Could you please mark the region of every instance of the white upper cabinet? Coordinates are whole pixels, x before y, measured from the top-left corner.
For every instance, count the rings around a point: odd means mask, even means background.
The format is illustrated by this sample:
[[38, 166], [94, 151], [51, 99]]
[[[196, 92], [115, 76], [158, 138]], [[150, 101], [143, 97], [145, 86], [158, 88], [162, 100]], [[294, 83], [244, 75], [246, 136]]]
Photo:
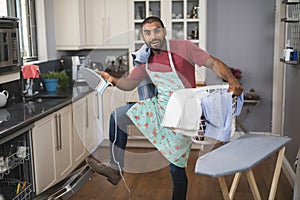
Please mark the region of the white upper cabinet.
[[54, 0], [54, 16], [55, 22], [56, 44], [58, 50], [74, 50], [96, 48], [128, 48], [129, 42], [128, 1], [126, 0]]
[[129, 44], [129, 35], [128, 8], [128, 0], [86, 0], [85, 5], [86, 39], [86, 47], [109, 48], [128, 48]]
[[63, 49], [75, 50], [83, 48], [85, 44], [85, 40], [84, 17], [84, 0], [54, 0], [54, 16], [55, 30], [56, 46], [58, 50], [65, 50]]

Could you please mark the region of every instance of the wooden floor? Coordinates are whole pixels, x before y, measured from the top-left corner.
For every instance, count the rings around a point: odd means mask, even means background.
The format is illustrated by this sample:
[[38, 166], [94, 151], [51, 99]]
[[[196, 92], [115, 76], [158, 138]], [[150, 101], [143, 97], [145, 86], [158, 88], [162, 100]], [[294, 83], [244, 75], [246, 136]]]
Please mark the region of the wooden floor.
[[[171, 178], [169, 174], [169, 167], [167, 166], [157, 170], [143, 173], [131, 173], [125, 172], [124, 177], [130, 190], [130, 194], [122, 180], [116, 187], [106, 181], [106, 178], [98, 174], [94, 174], [91, 180], [86, 183], [70, 200], [121, 200], [125, 199], [138, 200], [167, 200], [171, 199], [172, 188], [171, 187]], [[194, 174], [194, 167], [199, 154], [199, 150], [191, 150], [187, 171], [189, 183], [187, 198], [189, 200], [222, 200], [222, 194], [218, 182], [216, 178], [215, 178]], [[253, 172], [263, 200], [268, 199], [268, 195], [276, 160], [276, 154], [254, 168]], [[293, 200], [293, 190], [283, 172], [281, 173], [275, 200]], [[234, 200], [252, 200], [253, 198], [245, 176], [246, 175], [242, 175]], [[131, 159], [130, 164], [139, 163], [149, 163], [149, 161], [138, 159]], [[151, 151], [148, 149], [129, 149], [130, 152], [146, 152]], [[229, 186], [234, 176], [228, 176], [226, 180]], [[150, 162], [155, 163], [161, 160], [154, 158]], [[130, 160], [129, 155], [125, 158]]]

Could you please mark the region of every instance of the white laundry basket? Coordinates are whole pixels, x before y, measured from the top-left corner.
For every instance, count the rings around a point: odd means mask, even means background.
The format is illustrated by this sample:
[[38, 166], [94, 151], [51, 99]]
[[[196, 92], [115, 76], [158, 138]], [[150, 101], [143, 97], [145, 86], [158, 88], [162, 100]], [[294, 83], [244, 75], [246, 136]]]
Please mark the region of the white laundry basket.
[[[206, 120], [203, 114], [202, 114], [197, 135], [195, 135], [192, 139], [193, 142], [199, 144], [211, 144], [216, 142], [216, 140], [208, 137], [207, 138], [205, 133], [206, 127]], [[232, 114], [231, 112], [232, 117], [231, 132], [231, 138], [234, 134], [236, 129], [236, 113], [237, 101], [237, 97], [235, 96], [231, 99], [233, 99], [232, 104]], [[211, 93], [217, 90], [228, 90], [229, 85], [213, 85], [211, 86], [206, 86], [198, 88], [197, 89], [201, 90], [205, 90], [210, 93]]]

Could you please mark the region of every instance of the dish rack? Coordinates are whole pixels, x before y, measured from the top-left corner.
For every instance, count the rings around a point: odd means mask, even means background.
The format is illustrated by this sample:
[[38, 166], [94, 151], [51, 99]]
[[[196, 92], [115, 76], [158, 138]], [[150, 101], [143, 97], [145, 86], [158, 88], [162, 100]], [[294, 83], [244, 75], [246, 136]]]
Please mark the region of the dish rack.
[[21, 181], [17, 179], [2, 179], [4, 180], [0, 180], [0, 198], [3, 198], [9, 200], [30, 200], [31, 196], [32, 190], [31, 184], [26, 182], [27, 181]]
[[[198, 132], [196, 136], [192, 137], [192, 141], [197, 144], [203, 144], [201, 145], [210, 144], [214, 144], [217, 142], [216, 140], [212, 138], [206, 137], [205, 133], [207, 120], [206, 120], [204, 115], [202, 113], [201, 118], [199, 124], [199, 128]], [[234, 134], [236, 129], [236, 112], [237, 102], [237, 98], [235, 95], [232, 99], [232, 114], [231, 112], [232, 117], [231, 132], [231, 138]], [[210, 86], [205, 86], [198, 89], [203, 90], [205, 90], [210, 93], [211, 93], [217, 90], [228, 90], [228, 85], [214, 85]]]
[[[8, 175], [9, 174], [11, 170], [29, 160], [30, 158], [30, 148], [25, 145], [23, 141], [19, 141], [15, 144], [7, 145], [2, 148], [0, 152], [0, 179], [3, 179], [4, 175]], [[23, 148], [18, 150], [19, 146]], [[1, 152], [4, 154], [6, 154], [7, 155], [2, 155]]]

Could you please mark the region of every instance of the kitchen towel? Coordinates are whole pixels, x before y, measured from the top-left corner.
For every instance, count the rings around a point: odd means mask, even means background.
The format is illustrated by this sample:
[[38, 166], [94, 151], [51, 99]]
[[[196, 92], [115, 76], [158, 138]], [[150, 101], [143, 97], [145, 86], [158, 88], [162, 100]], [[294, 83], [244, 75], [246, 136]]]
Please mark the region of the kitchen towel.
[[[145, 100], [154, 96], [157, 94], [157, 90], [156, 88], [151, 81], [147, 78], [142, 81], [138, 87], [138, 92], [140, 101], [141, 100]], [[145, 44], [139, 49], [139, 50], [131, 54], [133, 58], [133, 62], [134, 66], [138, 66], [143, 63], [146, 63], [151, 52], [150, 48]]]
[[39, 68], [39, 66], [35, 65], [25, 65], [27, 66], [22, 66], [22, 71], [23, 77], [24, 79], [35, 78], [39, 78], [40, 73]]
[[151, 51], [151, 50], [145, 43], [140, 49], [135, 52], [131, 54], [133, 58], [133, 63], [136, 67], [137, 66], [140, 64], [145, 63], [148, 59], [150, 55]]

